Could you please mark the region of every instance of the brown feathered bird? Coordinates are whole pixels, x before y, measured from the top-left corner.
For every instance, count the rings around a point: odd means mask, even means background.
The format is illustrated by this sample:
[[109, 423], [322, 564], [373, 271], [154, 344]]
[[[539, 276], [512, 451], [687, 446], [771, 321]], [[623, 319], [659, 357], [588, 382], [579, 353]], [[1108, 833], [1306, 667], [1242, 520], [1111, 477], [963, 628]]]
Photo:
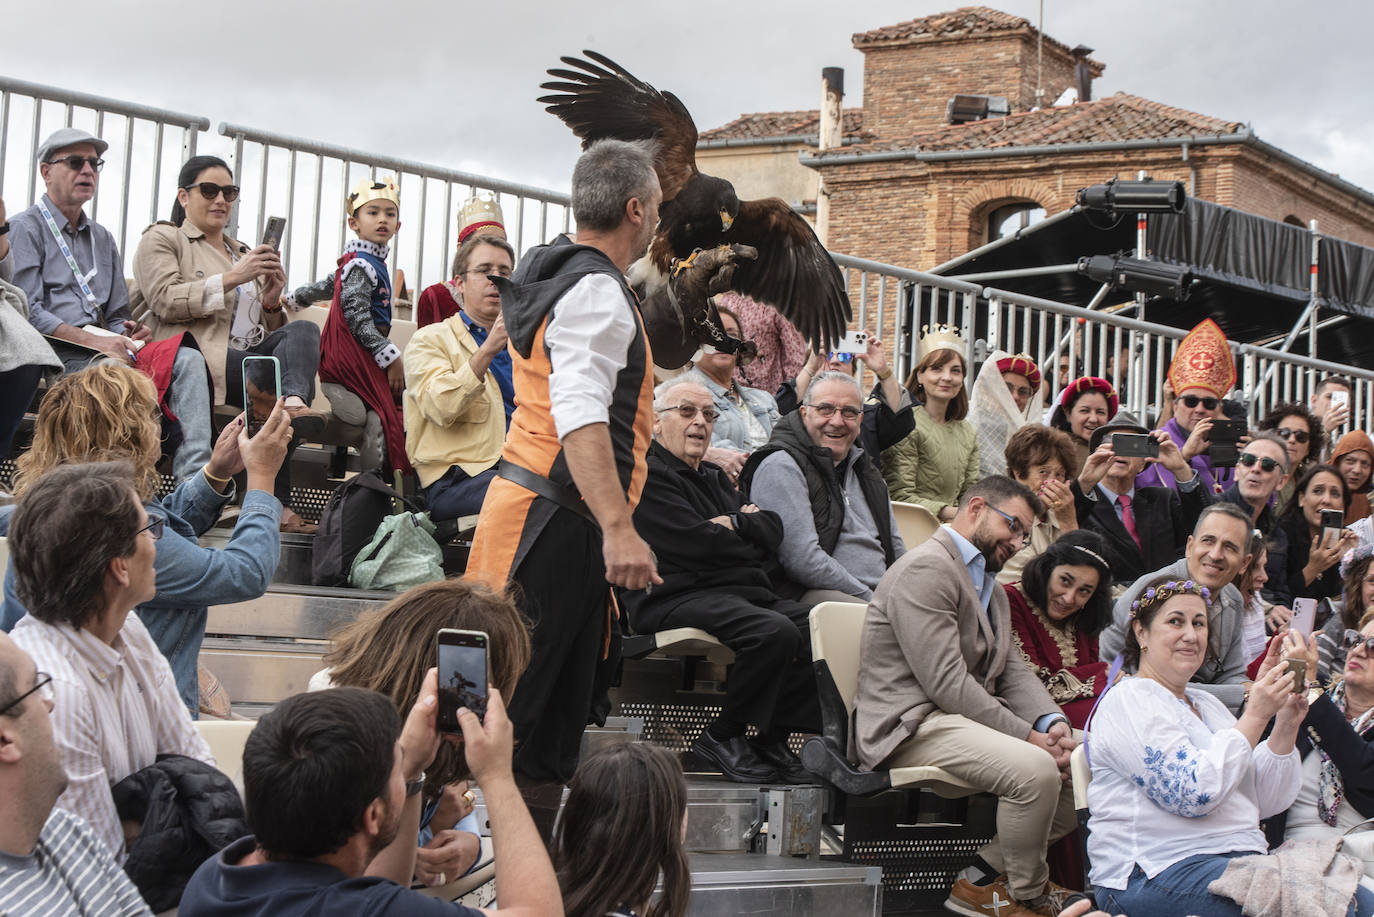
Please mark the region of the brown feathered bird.
[[[673, 93], [659, 91], [600, 53], [583, 50], [588, 60], [564, 56], [560, 59], [572, 69], [550, 68], [547, 73], [557, 79], [540, 86], [555, 93], [538, 98], [583, 141], [583, 149], [602, 139], [650, 142], [663, 196], [656, 232], [646, 257], [659, 274], [668, 274], [675, 259], [687, 259], [696, 251], [739, 242], [757, 249], [758, 259], [737, 262], [730, 288], [779, 310], [820, 353], [843, 337], [851, 312], [841, 273], [807, 222], [780, 198], [740, 201], [729, 181], [699, 172], [694, 157], [699, 132], [686, 108]], [[719, 327], [705, 328], [699, 323], [692, 331], [702, 343], [713, 343], [730, 352], [735, 349]]]

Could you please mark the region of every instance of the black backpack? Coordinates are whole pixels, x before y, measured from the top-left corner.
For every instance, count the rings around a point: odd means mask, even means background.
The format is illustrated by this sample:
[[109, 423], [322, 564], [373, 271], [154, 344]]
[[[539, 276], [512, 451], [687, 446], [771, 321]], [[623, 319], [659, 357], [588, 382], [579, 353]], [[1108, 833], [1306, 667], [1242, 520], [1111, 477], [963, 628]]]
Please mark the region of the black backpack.
[[318, 586], [348, 586], [350, 569], [357, 555], [373, 538], [384, 519], [395, 512], [393, 501], [398, 500], [408, 509], [416, 510], [414, 503], [404, 497], [373, 472], [362, 472], [335, 488], [322, 513], [314, 542], [312, 561], [312, 583]]

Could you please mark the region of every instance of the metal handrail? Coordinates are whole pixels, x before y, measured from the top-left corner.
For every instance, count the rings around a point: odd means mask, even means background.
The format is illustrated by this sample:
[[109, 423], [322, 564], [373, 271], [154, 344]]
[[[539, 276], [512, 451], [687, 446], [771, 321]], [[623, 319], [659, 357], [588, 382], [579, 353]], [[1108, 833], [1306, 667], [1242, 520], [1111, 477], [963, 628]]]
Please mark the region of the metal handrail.
[[107, 113], [153, 121], [159, 121], [192, 127], [200, 131], [207, 131], [210, 127], [210, 121], [207, 117], [139, 104], [83, 92], [69, 90], [12, 78], [0, 76], [0, 92], [11, 93], [34, 97], [71, 106], [101, 110]]

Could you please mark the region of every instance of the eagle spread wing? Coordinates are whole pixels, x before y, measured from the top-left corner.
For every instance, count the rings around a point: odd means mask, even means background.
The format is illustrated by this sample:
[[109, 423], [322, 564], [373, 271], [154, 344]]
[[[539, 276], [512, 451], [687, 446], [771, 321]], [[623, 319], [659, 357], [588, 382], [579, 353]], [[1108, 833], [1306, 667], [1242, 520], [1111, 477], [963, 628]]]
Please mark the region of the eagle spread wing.
[[738, 262], [731, 288], [781, 311], [819, 352], [828, 349], [842, 337], [852, 313], [840, 271], [807, 222], [780, 198], [739, 202], [728, 182], [699, 172], [694, 159], [698, 133], [689, 112], [675, 95], [655, 89], [603, 55], [584, 50], [587, 60], [574, 57], [561, 58], [571, 69], [553, 68], [547, 72], [557, 79], [540, 86], [555, 93], [538, 98], [582, 140], [584, 148], [598, 140], [651, 141], [664, 201], [657, 230], [647, 254], [659, 271], [668, 272], [672, 260], [691, 256], [693, 249], [741, 242], [758, 249], [758, 260]]
[[610, 59], [593, 51], [583, 50], [590, 61], [568, 56], [560, 58], [564, 63], [579, 70], [551, 69], [547, 73], [565, 82], [546, 81], [540, 87], [559, 94], [542, 96], [537, 100], [562, 121], [583, 141], [583, 149], [598, 140], [653, 141], [655, 166], [665, 200], [672, 200], [692, 176], [696, 174], [695, 149], [698, 137], [696, 126], [682, 102], [670, 92], [662, 92], [635, 77]]

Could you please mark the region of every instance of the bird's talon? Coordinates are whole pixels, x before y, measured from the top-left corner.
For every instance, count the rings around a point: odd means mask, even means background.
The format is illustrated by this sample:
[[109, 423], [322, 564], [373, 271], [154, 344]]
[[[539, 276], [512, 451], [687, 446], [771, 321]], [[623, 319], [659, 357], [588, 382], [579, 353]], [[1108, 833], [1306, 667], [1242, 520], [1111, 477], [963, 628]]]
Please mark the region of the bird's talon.
[[691, 267], [698, 255], [701, 255], [701, 249], [696, 249], [686, 258], [676, 260], [673, 267], [673, 273], [672, 275], [675, 279], [679, 273], [686, 269]]

